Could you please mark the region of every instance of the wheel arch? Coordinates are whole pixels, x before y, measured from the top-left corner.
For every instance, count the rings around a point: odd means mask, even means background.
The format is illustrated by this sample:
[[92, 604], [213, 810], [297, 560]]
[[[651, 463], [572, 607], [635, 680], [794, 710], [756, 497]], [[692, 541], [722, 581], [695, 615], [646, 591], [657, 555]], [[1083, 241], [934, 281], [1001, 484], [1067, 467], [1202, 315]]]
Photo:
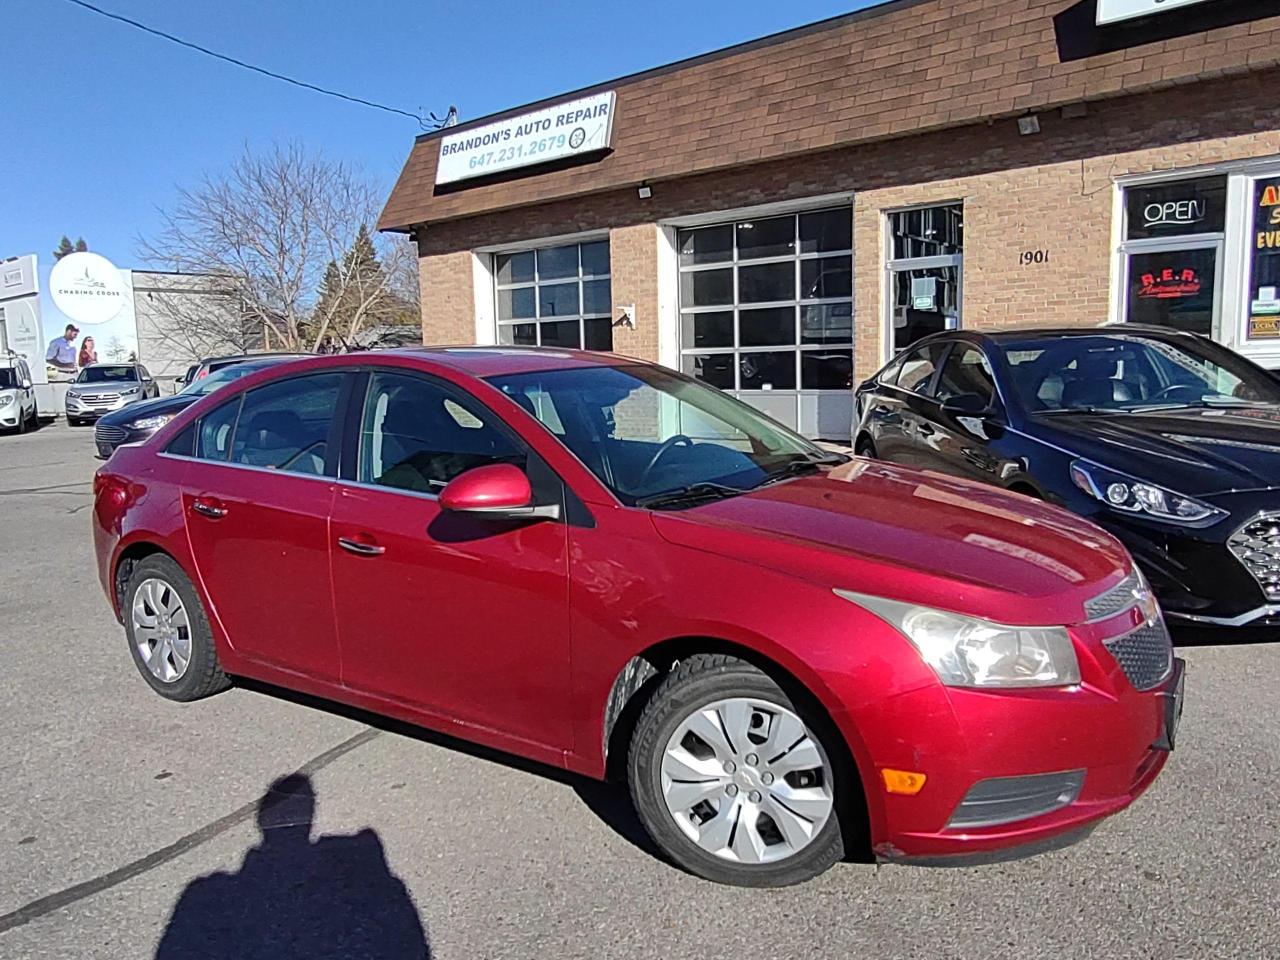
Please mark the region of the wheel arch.
[[690, 635], [670, 638], [654, 644], [631, 658], [617, 674], [605, 704], [602, 728], [602, 748], [605, 779], [616, 783], [624, 780], [630, 742], [640, 715], [655, 689], [679, 661], [696, 654], [721, 654], [734, 657], [755, 667], [775, 681], [792, 700], [803, 707], [838, 754], [835, 759], [850, 786], [857, 784], [857, 790], [848, 790], [841, 814], [848, 852], [859, 858], [870, 855], [870, 835], [867, 796], [870, 785], [852, 747], [821, 696], [785, 665], [754, 648], [718, 637]]
[[149, 540], [136, 540], [119, 550], [115, 559], [111, 577], [112, 591], [111, 599], [118, 621], [123, 619], [124, 594], [133, 571], [137, 565], [148, 557], [159, 554], [169, 557], [181, 566], [180, 561], [156, 542]]

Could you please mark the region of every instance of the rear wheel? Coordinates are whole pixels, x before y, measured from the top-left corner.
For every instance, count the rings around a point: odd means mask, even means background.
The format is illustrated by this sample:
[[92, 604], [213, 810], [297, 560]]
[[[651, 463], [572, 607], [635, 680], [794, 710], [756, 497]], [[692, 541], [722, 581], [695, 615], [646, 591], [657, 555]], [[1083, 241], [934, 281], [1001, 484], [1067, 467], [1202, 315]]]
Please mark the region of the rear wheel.
[[143, 559], [132, 571], [125, 592], [123, 612], [130, 649], [135, 665], [151, 687], [166, 698], [182, 702], [196, 700], [225, 689], [229, 683], [219, 663], [209, 624], [198, 595], [178, 563], [162, 553]]
[[696, 655], [680, 663], [659, 685], [636, 723], [628, 763], [630, 787], [637, 813], [656, 844], [680, 867], [712, 881], [752, 887], [782, 886], [803, 882], [823, 872], [843, 856], [844, 849], [836, 803], [837, 776], [832, 758], [839, 755], [803, 717], [801, 710], [770, 677], [739, 659], [718, 655]]

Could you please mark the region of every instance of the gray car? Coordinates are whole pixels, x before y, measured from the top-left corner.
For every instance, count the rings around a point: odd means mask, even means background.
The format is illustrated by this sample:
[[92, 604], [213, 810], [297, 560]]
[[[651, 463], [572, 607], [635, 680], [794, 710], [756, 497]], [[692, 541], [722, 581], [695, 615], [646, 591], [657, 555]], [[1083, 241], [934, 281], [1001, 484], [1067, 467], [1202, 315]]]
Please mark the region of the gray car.
[[74, 382], [68, 386], [65, 399], [65, 410], [68, 423], [73, 425], [98, 419], [103, 414], [117, 410], [138, 401], [159, 396], [158, 386], [144, 365], [134, 363], [99, 363], [82, 368]]

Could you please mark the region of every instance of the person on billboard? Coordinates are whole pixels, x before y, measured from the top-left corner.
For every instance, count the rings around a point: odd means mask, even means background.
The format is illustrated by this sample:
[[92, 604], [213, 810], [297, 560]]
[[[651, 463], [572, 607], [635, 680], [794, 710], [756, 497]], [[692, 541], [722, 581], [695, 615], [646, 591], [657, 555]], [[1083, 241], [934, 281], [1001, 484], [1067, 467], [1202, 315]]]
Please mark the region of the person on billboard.
[[77, 365], [82, 368], [91, 364], [98, 362], [93, 337], [85, 337], [82, 343], [78, 358]]
[[62, 336], [51, 340], [46, 355], [47, 368], [51, 377], [61, 380], [74, 378], [77, 372], [77, 353], [74, 345], [80, 330], [73, 324], [68, 324]]

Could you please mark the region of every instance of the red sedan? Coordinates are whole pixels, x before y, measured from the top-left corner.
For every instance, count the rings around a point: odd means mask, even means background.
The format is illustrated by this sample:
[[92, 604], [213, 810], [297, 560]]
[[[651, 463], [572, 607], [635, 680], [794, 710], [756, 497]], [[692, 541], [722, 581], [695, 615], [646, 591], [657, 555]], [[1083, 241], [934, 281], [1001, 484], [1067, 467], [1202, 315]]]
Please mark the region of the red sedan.
[[1164, 765], [1176, 727], [1182, 675], [1158, 608], [1123, 547], [1099, 528], [1052, 507], [984, 486], [828, 453], [734, 399], [664, 368], [609, 355], [515, 349], [444, 348], [306, 359], [270, 367], [194, 404], [141, 445], [122, 446], [98, 472], [93, 526], [101, 579], [143, 678], [165, 698], [192, 701], [247, 676], [372, 710], [593, 777], [626, 779], [639, 815], [659, 847], [678, 865], [713, 880], [750, 885], [797, 883], [858, 852], [918, 863], [1003, 858], [1067, 844], [1144, 792]]

